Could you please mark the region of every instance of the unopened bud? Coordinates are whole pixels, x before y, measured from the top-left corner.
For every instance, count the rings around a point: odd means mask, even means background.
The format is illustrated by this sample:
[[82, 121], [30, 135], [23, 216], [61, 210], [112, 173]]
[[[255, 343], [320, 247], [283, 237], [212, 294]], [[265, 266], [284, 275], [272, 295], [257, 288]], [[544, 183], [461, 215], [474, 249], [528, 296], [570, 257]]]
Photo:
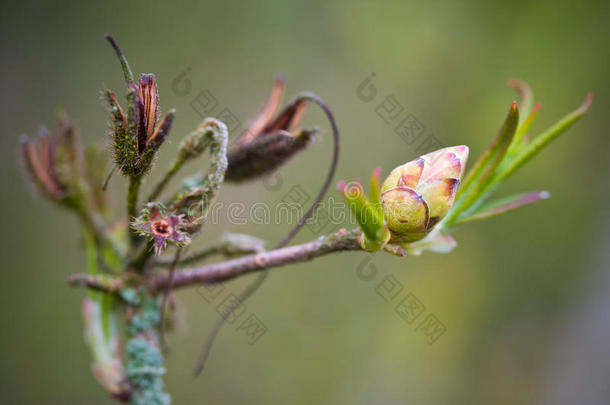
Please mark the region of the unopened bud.
[[447, 214], [453, 203], [456, 191], [464, 171], [468, 154], [468, 146], [456, 146], [438, 150], [420, 157], [393, 170], [383, 184], [381, 198], [384, 215], [387, 225], [393, 236], [393, 241], [407, 243], [423, 239], [443, 217]]

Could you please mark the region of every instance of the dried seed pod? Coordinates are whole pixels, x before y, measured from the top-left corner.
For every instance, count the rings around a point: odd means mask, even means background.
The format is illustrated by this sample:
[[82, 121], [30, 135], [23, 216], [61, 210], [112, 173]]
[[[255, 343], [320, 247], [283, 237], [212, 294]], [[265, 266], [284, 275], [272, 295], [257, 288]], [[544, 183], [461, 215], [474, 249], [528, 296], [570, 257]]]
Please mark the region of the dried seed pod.
[[283, 131], [270, 134], [259, 138], [238, 148], [232, 149], [228, 155], [229, 164], [226, 176], [227, 180], [237, 182], [255, 179], [270, 173], [277, 169], [293, 156], [307, 146], [315, 136], [318, 131], [302, 129], [297, 135]]
[[83, 174], [83, 160], [81, 148], [74, 129], [66, 114], [61, 113], [56, 133], [51, 137], [46, 127], [41, 127], [38, 137], [32, 140], [23, 134], [20, 140], [21, 146], [21, 160], [29, 176], [33, 181], [39, 194], [51, 200], [70, 207], [75, 207], [79, 202], [82, 196], [81, 181]]
[[298, 98], [289, 104], [276, 116], [284, 89], [284, 80], [279, 76], [274, 82], [269, 98], [262, 111], [230, 149], [228, 154], [229, 166], [226, 175], [227, 181], [240, 182], [255, 179], [270, 173], [277, 169], [309, 144], [318, 131], [314, 129], [296, 129], [306, 111], [308, 101]]

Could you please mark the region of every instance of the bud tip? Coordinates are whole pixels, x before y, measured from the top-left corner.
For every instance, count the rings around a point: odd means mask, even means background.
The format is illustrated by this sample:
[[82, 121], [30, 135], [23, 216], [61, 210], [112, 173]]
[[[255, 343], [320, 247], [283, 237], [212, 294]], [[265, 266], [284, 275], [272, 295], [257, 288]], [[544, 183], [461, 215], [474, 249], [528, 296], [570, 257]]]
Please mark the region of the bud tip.
[[377, 179], [378, 182], [380, 177], [381, 171], [381, 167], [377, 167], [373, 170], [372, 177], [376, 179]]

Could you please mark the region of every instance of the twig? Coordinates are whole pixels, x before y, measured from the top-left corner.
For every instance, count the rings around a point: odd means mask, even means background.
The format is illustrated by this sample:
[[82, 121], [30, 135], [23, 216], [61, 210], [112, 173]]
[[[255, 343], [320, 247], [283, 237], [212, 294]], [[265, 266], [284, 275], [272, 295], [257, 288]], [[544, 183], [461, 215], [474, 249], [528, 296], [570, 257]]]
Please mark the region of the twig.
[[[348, 231], [341, 229], [334, 234], [306, 243], [251, 255], [241, 258], [179, 271], [173, 276], [172, 289], [177, 289], [203, 283], [211, 283], [224, 281], [253, 272], [280, 266], [291, 263], [303, 262], [330, 253], [338, 251], [361, 250], [356, 241], [359, 231]], [[170, 281], [170, 276], [167, 272], [150, 277], [149, 284], [151, 290], [155, 292], [164, 290]]]
[[[276, 249], [287, 245], [314, 213], [327, 191], [331, 183], [335, 173], [339, 158], [340, 142], [339, 131], [334, 116], [324, 101], [319, 97], [312, 93], [305, 93], [296, 97], [289, 105], [305, 100], [316, 103], [325, 113], [331, 125], [333, 136], [333, 154], [330, 167], [325, 180], [318, 194], [309, 209], [281, 241], [276, 245]], [[224, 323], [225, 318], [220, 316], [207, 337], [203, 347], [200, 359], [194, 370], [194, 376], [199, 375], [202, 371], [214, 341], [221, 328]], [[268, 275], [265, 270], [249, 285], [245, 288], [237, 298], [236, 303], [242, 303], [248, 299], [263, 283]]]
[[134, 76], [130, 68], [127, 60], [123, 53], [116, 42], [113, 38], [106, 32], [105, 37], [109, 42], [115, 51], [121, 64], [121, 66], [125, 79], [128, 84], [134, 81]]
[[[282, 266], [287, 264], [307, 261], [333, 252], [361, 250], [357, 242], [359, 230], [348, 231], [343, 228], [333, 234], [302, 244], [247, 256], [240, 258], [194, 268], [182, 270], [176, 273], [171, 280], [170, 274], [166, 273], [151, 276], [147, 283], [153, 293], [163, 291], [171, 281], [172, 289], [182, 288], [203, 283], [211, 283], [225, 281], [248, 273]], [[96, 290], [112, 293], [118, 292], [126, 287], [126, 279], [120, 276], [100, 275], [91, 275], [84, 273], [76, 273], [68, 276], [68, 283], [73, 286], [84, 286]]]
[[[129, 177], [129, 184], [127, 196], [127, 211], [128, 221], [131, 223], [132, 220], [138, 216], [137, 205], [139, 191], [141, 184], [142, 180], [142, 176], [135, 175]], [[129, 232], [131, 244], [135, 246], [140, 238], [138, 234], [129, 226]]]
[[82, 222], [83, 226], [87, 227], [92, 230], [96, 238], [99, 242], [107, 244], [113, 251], [117, 255], [123, 260], [125, 254], [124, 250], [109, 233], [107, 225], [104, 220], [94, 208], [88, 206], [78, 210], [77, 211], [79, 217]]
[[103, 275], [94, 275], [83, 273], [76, 273], [68, 276], [68, 283], [73, 286], [84, 286], [96, 290], [111, 293], [115, 293], [120, 291], [125, 288], [125, 284], [122, 278]]
[[[220, 240], [220, 241], [199, 251], [192, 253], [185, 257], [181, 258], [177, 264], [181, 267], [203, 260], [214, 255], [222, 255], [226, 259], [231, 259], [251, 254], [259, 253], [265, 251], [265, 242], [258, 238], [249, 235], [230, 233], [225, 233]], [[173, 262], [173, 257], [157, 257], [151, 265], [162, 266], [169, 267]]]
[[140, 272], [144, 271], [144, 266], [154, 253], [154, 240], [149, 238], [144, 245], [139, 248], [139, 250], [134, 251], [134, 254], [130, 257], [128, 257], [128, 266]]
[[170, 349], [165, 338], [165, 318], [167, 302], [169, 296], [171, 292], [176, 266], [180, 259], [182, 248], [178, 247], [169, 270], [169, 277], [165, 292], [163, 296], [160, 309], [159, 335], [162, 348], [166, 352]]
[[[178, 263], [178, 265], [182, 265], [191, 264], [197, 261], [205, 259], [213, 255], [218, 254], [223, 254], [223, 249], [219, 246], [210, 246], [202, 250], [189, 255], [181, 259]], [[173, 262], [173, 257], [159, 257], [154, 261], [154, 265], [163, 266], [171, 266]]]
[[168, 170], [164, 175], [160, 181], [154, 186], [153, 190], [150, 194], [147, 199], [148, 202], [155, 200], [160, 194], [172, 178], [179, 170], [182, 166], [185, 160], [176, 159], [172, 164]]

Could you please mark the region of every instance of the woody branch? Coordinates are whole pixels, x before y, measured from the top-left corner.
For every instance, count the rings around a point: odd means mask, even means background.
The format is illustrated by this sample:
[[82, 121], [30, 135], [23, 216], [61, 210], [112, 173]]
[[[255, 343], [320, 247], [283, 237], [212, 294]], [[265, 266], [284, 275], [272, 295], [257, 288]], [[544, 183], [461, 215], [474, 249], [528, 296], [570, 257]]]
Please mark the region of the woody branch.
[[[182, 270], [175, 273], [171, 282], [171, 289], [177, 289], [203, 283], [208, 283], [226, 281], [239, 276], [253, 272], [293, 263], [304, 262], [333, 252], [357, 250], [361, 249], [357, 243], [358, 231], [349, 231], [342, 229], [335, 233], [306, 243], [251, 255], [236, 259]], [[111, 292], [119, 292], [124, 285], [120, 278], [97, 277], [86, 274], [79, 273], [68, 276], [68, 283], [74, 286], [85, 286], [89, 288]], [[165, 272], [150, 277], [145, 281], [153, 292], [160, 292], [166, 289], [170, 279], [169, 273]]]

